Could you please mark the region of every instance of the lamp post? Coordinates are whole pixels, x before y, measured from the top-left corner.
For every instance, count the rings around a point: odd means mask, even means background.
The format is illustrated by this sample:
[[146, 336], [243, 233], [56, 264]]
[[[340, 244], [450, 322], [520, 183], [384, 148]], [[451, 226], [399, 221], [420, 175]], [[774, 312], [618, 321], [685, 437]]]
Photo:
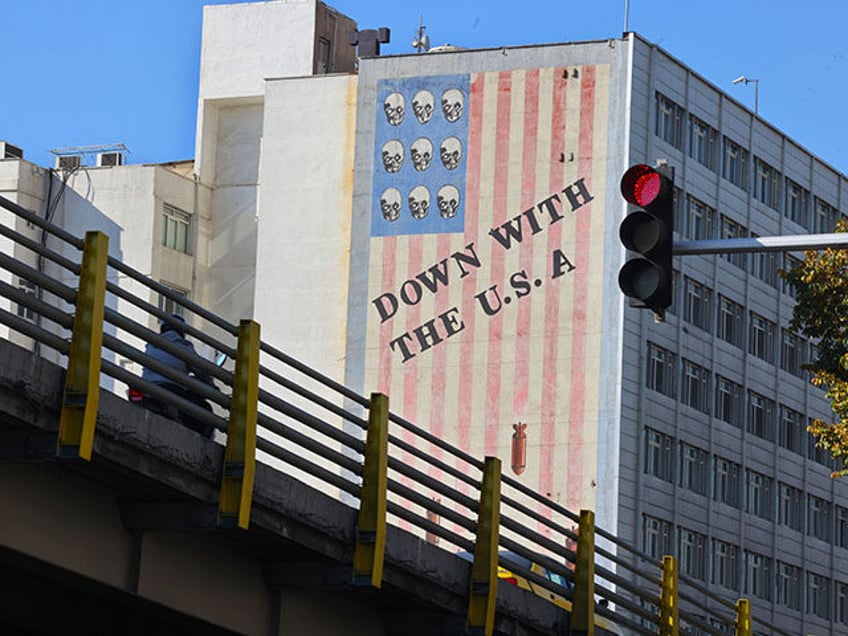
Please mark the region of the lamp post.
[[754, 79], [748, 78], [743, 75], [733, 80], [733, 84], [745, 83], [746, 85], [750, 83], [754, 83], [755, 89], [755, 115], [758, 115], [758, 89], [759, 79]]

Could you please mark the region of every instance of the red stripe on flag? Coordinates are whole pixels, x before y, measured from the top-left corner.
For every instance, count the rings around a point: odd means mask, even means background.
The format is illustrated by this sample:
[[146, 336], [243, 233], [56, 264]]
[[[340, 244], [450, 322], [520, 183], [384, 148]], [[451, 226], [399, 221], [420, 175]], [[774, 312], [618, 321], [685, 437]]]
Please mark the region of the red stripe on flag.
[[[575, 269], [572, 321], [574, 332], [571, 361], [569, 451], [567, 487], [567, 506], [573, 508], [581, 505], [581, 487], [583, 480], [583, 449], [585, 422], [585, 382], [587, 315], [586, 311], [589, 285], [588, 268], [584, 266]], [[595, 89], [596, 71], [595, 67], [585, 67], [581, 81], [580, 127], [578, 146], [580, 176], [585, 179], [585, 186], [591, 192], [592, 185], [591, 181], [593, 158]], [[591, 234], [591, 204], [585, 204], [576, 213], [576, 232], [580, 240], [576, 242], [575, 263], [589, 263], [592, 239]]]
[[[445, 415], [447, 347], [441, 345], [433, 348], [433, 355], [431, 372], [430, 409], [430, 432], [436, 437], [442, 440], [444, 433], [444, 423]], [[442, 293], [436, 294], [434, 302], [434, 315], [439, 316], [449, 308], [449, 295], [445, 289]], [[436, 241], [436, 253], [441, 256], [449, 254], [451, 247], [451, 236], [446, 234], [439, 234]], [[441, 460], [442, 452], [437, 446], [430, 444], [430, 454]], [[431, 466], [430, 475], [435, 478], [441, 478], [441, 471]]]

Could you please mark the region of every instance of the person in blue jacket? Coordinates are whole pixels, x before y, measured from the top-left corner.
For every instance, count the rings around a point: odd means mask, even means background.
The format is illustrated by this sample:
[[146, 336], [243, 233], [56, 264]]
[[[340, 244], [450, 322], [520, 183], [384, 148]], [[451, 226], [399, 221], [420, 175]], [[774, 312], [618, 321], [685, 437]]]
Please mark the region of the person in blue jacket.
[[[197, 380], [214, 386], [209, 374], [150, 342], [145, 349], [145, 354], [174, 370], [178, 376], [192, 377]], [[145, 366], [142, 372], [142, 379], [166, 389], [210, 411], [210, 406], [206, 400], [181, 384]], [[160, 336], [173, 344], [186, 348], [189, 358], [197, 355], [194, 346], [185, 336], [185, 319], [177, 314], [170, 314], [169, 319], [160, 321]], [[171, 404], [163, 405], [166, 416], [179, 421], [207, 437], [212, 437], [213, 427], [181, 411]]]

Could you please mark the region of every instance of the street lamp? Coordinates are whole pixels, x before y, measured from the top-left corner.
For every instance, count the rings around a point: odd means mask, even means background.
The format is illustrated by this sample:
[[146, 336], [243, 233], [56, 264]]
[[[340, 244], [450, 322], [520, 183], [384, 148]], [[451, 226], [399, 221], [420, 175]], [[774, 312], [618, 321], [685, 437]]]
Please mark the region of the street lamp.
[[754, 79], [748, 78], [743, 75], [733, 80], [733, 84], [745, 83], [746, 85], [750, 83], [754, 83], [755, 87], [755, 114], [758, 115], [758, 89], [759, 79]]

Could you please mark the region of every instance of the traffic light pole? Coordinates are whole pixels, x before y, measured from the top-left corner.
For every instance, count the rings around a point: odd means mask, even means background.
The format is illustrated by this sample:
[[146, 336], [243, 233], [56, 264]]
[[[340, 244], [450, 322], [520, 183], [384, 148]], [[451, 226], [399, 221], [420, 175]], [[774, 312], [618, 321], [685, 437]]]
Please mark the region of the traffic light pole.
[[831, 233], [827, 234], [817, 234], [730, 239], [709, 240], [675, 241], [671, 252], [675, 255], [698, 255], [722, 253], [775, 252], [788, 252], [810, 250], [820, 250], [828, 248], [848, 248], [848, 233]]

